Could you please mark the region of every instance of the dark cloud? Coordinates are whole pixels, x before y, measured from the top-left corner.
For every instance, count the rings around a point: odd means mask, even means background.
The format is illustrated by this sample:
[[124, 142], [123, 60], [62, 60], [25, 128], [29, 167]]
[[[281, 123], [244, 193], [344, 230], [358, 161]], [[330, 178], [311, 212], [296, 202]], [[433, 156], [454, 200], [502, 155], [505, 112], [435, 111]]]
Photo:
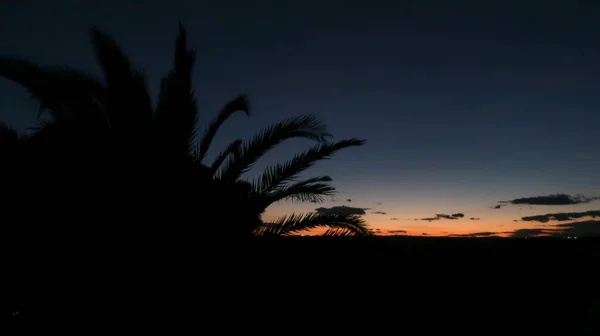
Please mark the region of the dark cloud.
[[594, 200], [600, 199], [600, 197], [587, 197], [580, 194], [573, 196], [566, 194], [553, 194], [551, 195], [543, 196], [529, 197], [519, 198], [508, 201], [501, 201], [504, 203], [516, 204], [539, 205], [571, 205], [575, 204], [588, 203]]
[[371, 212], [371, 214], [374, 214], [387, 215], [387, 213], [382, 211], [374, 211], [376, 212]]
[[405, 233], [408, 231], [404, 230], [388, 230], [388, 233]]
[[352, 202], [352, 199], [346, 199], [347, 202]]
[[547, 229], [541, 229], [535, 228], [531, 229], [525, 228], [523, 229], [519, 229], [512, 232], [507, 232], [505, 233], [510, 233], [512, 237], [519, 238], [531, 237], [535, 237], [549, 234]]
[[451, 215], [443, 214], [436, 214], [435, 216], [439, 219], [449, 219], [453, 220], [454, 219], [458, 219], [458, 218]]
[[472, 217], [471, 216], [470, 220], [480, 220], [480, 218]]
[[554, 213], [542, 215], [528, 216], [520, 218], [524, 221], [533, 221], [545, 223], [552, 220], [559, 221], [564, 221], [576, 219], [586, 217], [590, 217], [595, 218], [600, 217], [600, 210], [593, 210], [591, 211], [580, 212], [560, 213]]
[[435, 217], [423, 218], [420, 220], [430, 221], [443, 219], [447, 219], [454, 220], [464, 217], [464, 214], [462, 213], [456, 213], [451, 215], [443, 214], [436, 214]]
[[427, 236], [430, 234], [426, 233], [422, 233], [423, 236]]
[[334, 213], [345, 214], [364, 215], [366, 214], [365, 210], [369, 210], [369, 208], [362, 208], [343, 206], [335, 206], [330, 208], [326, 208], [322, 207], [315, 209], [316, 212], [322, 214], [329, 214]]
[[398, 220], [398, 218], [390, 218], [390, 220]]
[[504, 204], [501, 204], [493, 206], [489, 207], [492, 209], [499, 209], [504, 206], [507, 206]]
[[528, 228], [516, 230], [512, 232], [505, 232], [511, 234], [512, 237], [538, 237], [542, 236], [557, 237], [600, 237], [600, 220], [586, 220], [588, 221], [583, 221], [568, 223], [564, 223], [553, 225], [545, 225], [545, 228]]
[[473, 235], [480, 236], [491, 236], [499, 234], [498, 232], [476, 232], [478, 233], [474, 233]]
[[476, 233], [462, 234], [452, 234], [448, 236], [453, 237], [465, 237], [472, 238], [487, 237], [491, 237], [496, 236], [500, 233], [496, 232], [474, 232]]
[[569, 223], [559, 224], [555, 226], [560, 230], [553, 231], [550, 236], [558, 236], [563, 237], [567, 236], [588, 237], [600, 237], [600, 220], [587, 220], [589, 221], [584, 221]]

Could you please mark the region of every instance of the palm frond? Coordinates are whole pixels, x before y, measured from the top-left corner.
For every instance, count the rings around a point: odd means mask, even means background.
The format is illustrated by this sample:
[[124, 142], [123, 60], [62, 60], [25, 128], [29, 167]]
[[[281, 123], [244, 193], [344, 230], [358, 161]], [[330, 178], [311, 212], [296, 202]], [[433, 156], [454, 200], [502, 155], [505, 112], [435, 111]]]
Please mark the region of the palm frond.
[[255, 230], [255, 235], [285, 235], [289, 234], [321, 227], [346, 230], [350, 232], [349, 235], [359, 236], [370, 235], [371, 233], [363, 219], [359, 215], [339, 214], [332, 213], [328, 214], [310, 213], [304, 214], [292, 214], [280, 218], [270, 223], [264, 225]]
[[258, 193], [266, 193], [281, 187], [283, 184], [296, 179], [297, 175], [314, 165], [318, 161], [328, 159], [339, 150], [354, 146], [360, 146], [366, 143], [366, 141], [353, 138], [334, 142], [330, 142], [322, 144], [318, 144], [306, 151], [295, 155], [290, 161], [272, 166], [266, 168], [261, 177], [256, 184]]
[[122, 131], [135, 137], [148, 129], [152, 118], [152, 105], [145, 77], [142, 71], [134, 70], [129, 59], [111, 36], [94, 28], [90, 32], [96, 56], [105, 78], [108, 98], [105, 108], [109, 116], [112, 125], [118, 131]]
[[304, 202], [308, 202], [319, 203], [324, 201], [323, 196], [331, 196], [335, 195], [335, 188], [326, 182], [330, 182], [333, 180], [328, 176], [322, 176], [308, 179], [278, 188], [268, 193], [262, 193], [258, 194], [264, 201], [264, 206], [265, 208], [276, 202], [288, 199]]
[[198, 155], [197, 159], [201, 161], [204, 159], [217, 132], [224, 122], [237, 112], [245, 112], [249, 117], [250, 113], [250, 106], [246, 95], [240, 95], [225, 105], [218, 114], [217, 118], [210, 123], [200, 142]]
[[165, 152], [190, 153], [196, 136], [196, 126], [198, 119], [198, 109], [192, 85], [192, 74], [195, 61], [195, 50], [187, 48], [187, 34], [181, 23], [179, 23], [179, 33], [175, 42], [174, 63], [173, 68], [169, 74], [161, 80], [161, 89], [154, 119], [154, 130], [158, 145], [165, 149]]
[[40, 113], [47, 110], [53, 118], [62, 119], [71, 119], [73, 115], [64, 115], [66, 111], [77, 111], [80, 117], [90, 118], [99, 117], [106, 121], [105, 116], [97, 113], [101, 111], [99, 102], [104, 102], [104, 87], [94, 76], [78, 70], [67, 67], [57, 68], [43, 67], [25, 59], [14, 57], [0, 57], [0, 75], [20, 85], [28, 91], [33, 99], [37, 100], [40, 105]]
[[91, 36], [94, 47], [95, 54], [105, 78], [107, 85], [119, 85], [119, 81], [123, 80], [128, 81], [133, 69], [129, 58], [124, 53], [121, 48], [111, 36], [95, 28], [91, 28]]
[[[239, 152], [242, 143], [242, 139], [237, 139], [228, 145], [225, 151], [221, 152], [213, 162], [211, 166], [211, 172], [212, 170], [211, 176], [214, 176], [216, 174], [223, 163], [230, 155], [234, 155]], [[196, 158], [200, 157], [199, 155], [195, 155]]]
[[222, 179], [227, 181], [232, 182], [240, 178], [242, 174], [249, 170], [257, 160], [275, 146], [287, 139], [296, 138], [304, 138], [324, 142], [332, 135], [327, 132], [327, 126], [314, 116], [308, 115], [288, 119], [278, 123], [261, 131], [252, 139], [242, 145], [241, 151], [238, 156], [230, 157], [226, 170], [222, 171], [221, 175]]
[[353, 232], [345, 229], [337, 228], [330, 228], [322, 234], [322, 236], [327, 237], [342, 237], [353, 236]]

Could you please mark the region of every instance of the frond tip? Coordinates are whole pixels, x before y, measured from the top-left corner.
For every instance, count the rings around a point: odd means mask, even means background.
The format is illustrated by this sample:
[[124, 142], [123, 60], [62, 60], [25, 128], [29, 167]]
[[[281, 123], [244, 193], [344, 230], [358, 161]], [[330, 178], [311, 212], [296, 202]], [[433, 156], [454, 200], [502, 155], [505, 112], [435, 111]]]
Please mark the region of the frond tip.
[[[322, 176], [320, 177], [310, 178], [306, 180], [280, 187], [270, 192], [257, 191], [265, 197], [267, 205], [287, 199], [303, 202], [309, 202], [318, 203], [323, 202], [323, 196], [335, 196], [335, 188], [329, 184], [333, 180], [328, 176]], [[253, 184], [254, 191], [257, 187]]]
[[321, 160], [326, 160], [333, 156], [336, 152], [345, 148], [356, 146], [362, 146], [367, 141], [354, 138], [333, 142], [328, 142], [320, 143], [305, 151], [296, 155], [290, 160], [282, 164], [271, 166], [266, 168], [261, 177], [256, 183], [258, 190], [264, 193], [272, 191], [282, 187], [286, 183], [295, 180], [298, 175], [311, 167], [317, 162]]
[[221, 110], [216, 119], [211, 122], [204, 134], [200, 142], [197, 157], [198, 160], [202, 161], [206, 155], [213, 140], [219, 129], [224, 123], [225, 121], [238, 112], [243, 112], [249, 116], [250, 114], [250, 105], [246, 95], [240, 95], [225, 105]]
[[266, 223], [255, 231], [255, 234], [263, 236], [268, 235], [275, 235], [280, 236], [321, 227], [337, 230], [342, 230], [348, 232], [343, 235], [352, 236], [367, 236], [371, 235], [371, 231], [367, 226], [363, 219], [358, 215], [335, 213], [320, 214], [318, 213], [308, 213], [304, 214], [292, 214], [280, 218], [270, 223]]
[[352, 232], [350, 231], [338, 228], [331, 228], [322, 234], [323, 237], [341, 237], [352, 236]]

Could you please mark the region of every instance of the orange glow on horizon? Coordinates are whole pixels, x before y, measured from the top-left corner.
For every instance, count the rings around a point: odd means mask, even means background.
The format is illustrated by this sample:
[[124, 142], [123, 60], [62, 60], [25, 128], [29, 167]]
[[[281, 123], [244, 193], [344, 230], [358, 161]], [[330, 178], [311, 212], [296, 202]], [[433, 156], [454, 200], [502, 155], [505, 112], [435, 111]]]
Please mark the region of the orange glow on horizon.
[[[519, 205], [505, 206], [500, 209], [493, 209], [487, 202], [482, 204], [467, 203], [462, 206], [454, 205], [435, 205], [426, 206], [419, 204], [414, 207], [410, 206], [400, 208], [390, 205], [365, 209], [365, 213], [362, 217], [370, 228], [378, 235], [385, 236], [393, 235], [408, 236], [435, 236], [468, 235], [479, 233], [485, 233], [479, 236], [496, 236], [505, 237], [510, 236], [512, 232], [523, 229], [538, 229], [551, 230], [553, 225], [560, 224], [567, 224], [576, 220], [570, 221], [544, 223], [535, 221], [523, 221], [522, 217], [565, 212], [579, 212], [597, 210], [598, 204], [581, 204], [560, 206], [525, 206]], [[314, 212], [317, 207], [323, 207], [327, 208], [341, 206], [361, 209], [359, 202], [345, 203], [324, 202], [324, 204], [296, 203], [280, 203], [269, 208], [263, 217], [264, 221], [270, 221], [282, 216], [293, 213], [305, 213]], [[453, 213], [464, 213], [464, 217], [455, 219], [424, 220], [434, 217], [438, 214], [451, 214]], [[322, 234], [327, 229], [321, 229], [310, 232], [303, 232], [300, 234], [311, 235]], [[465, 212], [451, 212], [452, 209], [463, 210]], [[577, 220], [587, 220], [585, 217]]]

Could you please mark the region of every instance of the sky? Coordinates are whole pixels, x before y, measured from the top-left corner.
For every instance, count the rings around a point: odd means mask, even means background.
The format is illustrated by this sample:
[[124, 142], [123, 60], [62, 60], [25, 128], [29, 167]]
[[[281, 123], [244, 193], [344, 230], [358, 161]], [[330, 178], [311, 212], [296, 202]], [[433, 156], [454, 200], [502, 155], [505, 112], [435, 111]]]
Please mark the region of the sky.
[[[346, 1], [141, 1], [5, 0], [0, 3], [0, 55], [17, 55], [45, 65], [70, 65], [98, 74], [88, 33], [92, 25], [114, 36], [138, 67], [145, 69], [154, 98], [158, 89], [158, 79], [171, 68], [172, 45], [180, 19], [188, 31], [190, 44], [199, 51], [194, 81], [201, 112], [202, 126], [214, 117], [222, 105], [240, 93], [248, 93], [253, 109], [252, 117], [234, 116], [222, 129], [213, 146], [212, 157], [234, 138], [249, 138], [258, 130], [291, 116], [314, 114], [328, 124], [336, 139], [356, 137], [368, 140], [366, 145], [341, 151], [333, 159], [319, 163], [302, 176], [330, 175], [339, 194], [321, 204], [279, 203], [269, 208], [263, 219], [268, 220], [290, 212], [328, 211], [362, 211], [369, 225], [381, 234], [440, 235], [462, 234], [499, 235], [546, 234], [578, 220], [568, 235], [599, 231], [600, 222], [592, 216], [557, 216], [563, 220], [522, 220], [530, 216], [600, 210], [600, 151], [600, 42], [600, 4], [592, 1], [374, 1], [353, 3]], [[22, 130], [35, 125], [37, 106], [20, 87], [0, 77], [0, 119]], [[267, 165], [286, 160], [312, 143], [296, 140], [287, 142], [264, 157], [247, 176], [257, 175]], [[573, 198], [555, 197], [503, 203], [507, 201], [565, 193]], [[436, 214], [464, 214], [445, 218]], [[588, 198], [574, 198], [580, 193]]]

